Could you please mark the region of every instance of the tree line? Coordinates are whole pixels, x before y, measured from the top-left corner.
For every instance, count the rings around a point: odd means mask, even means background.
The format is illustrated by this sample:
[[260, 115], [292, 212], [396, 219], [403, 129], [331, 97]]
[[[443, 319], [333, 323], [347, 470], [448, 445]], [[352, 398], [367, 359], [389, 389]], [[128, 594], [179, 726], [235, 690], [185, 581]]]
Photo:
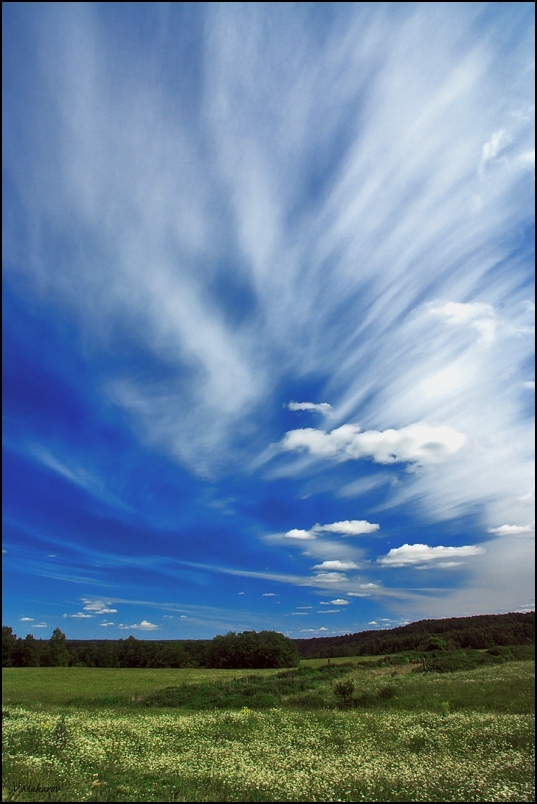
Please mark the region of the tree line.
[[237, 668], [294, 667], [300, 658], [328, 658], [350, 656], [394, 654], [406, 651], [430, 651], [434, 646], [446, 650], [469, 649], [486, 649], [494, 647], [535, 644], [535, 616], [533, 612], [432, 620], [424, 620], [388, 630], [367, 631], [348, 635], [293, 640], [273, 631], [230, 633], [210, 640], [140, 640], [131, 635], [125, 640], [68, 640], [58, 627], [49, 640], [36, 639], [29, 633], [25, 638], [17, 637], [9, 625], [2, 628], [2, 667], [63, 666], [153, 668], [208, 667]]
[[339, 636], [310, 638], [296, 641], [301, 658], [329, 658], [346, 656], [379, 655], [398, 653], [406, 651], [421, 651], [428, 650], [427, 645], [430, 639], [435, 637], [440, 639], [445, 650], [471, 649], [486, 649], [498, 646], [511, 646], [535, 643], [535, 612], [526, 612], [495, 615], [482, 615], [459, 618], [447, 618], [439, 620], [424, 620], [387, 630], [374, 630]]
[[178, 668], [183, 667], [250, 668], [292, 667], [298, 665], [299, 657], [297, 648], [293, 641], [279, 633], [271, 631], [234, 633], [230, 632], [224, 636], [217, 636], [212, 640], [165, 641], [139, 640], [132, 636], [117, 641], [107, 640], [92, 641], [68, 640], [58, 627], [49, 640], [37, 640], [30, 634], [23, 639], [15, 635], [11, 627], [2, 626], [2, 667], [75, 666], [131, 668]]

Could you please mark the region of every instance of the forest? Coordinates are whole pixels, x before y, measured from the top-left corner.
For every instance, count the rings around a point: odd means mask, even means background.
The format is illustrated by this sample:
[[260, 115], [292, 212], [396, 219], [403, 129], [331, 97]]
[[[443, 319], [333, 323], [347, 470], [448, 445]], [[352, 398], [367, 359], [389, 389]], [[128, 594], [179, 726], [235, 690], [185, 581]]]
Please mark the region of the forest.
[[131, 635], [125, 640], [69, 640], [58, 627], [49, 640], [36, 639], [31, 633], [23, 638], [16, 635], [10, 626], [2, 626], [2, 667], [41, 667], [66, 666], [152, 668], [209, 667], [240, 667], [249, 668], [294, 666], [300, 658], [328, 658], [369, 655], [381, 655], [412, 651], [475, 649], [488, 649], [498, 646], [530, 645], [535, 643], [535, 612], [527, 612], [420, 621], [388, 630], [374, 630], [345, 635], [293, 640], [271, 631], [234, 633], [216, 637], [212, 640], [140, 640]]

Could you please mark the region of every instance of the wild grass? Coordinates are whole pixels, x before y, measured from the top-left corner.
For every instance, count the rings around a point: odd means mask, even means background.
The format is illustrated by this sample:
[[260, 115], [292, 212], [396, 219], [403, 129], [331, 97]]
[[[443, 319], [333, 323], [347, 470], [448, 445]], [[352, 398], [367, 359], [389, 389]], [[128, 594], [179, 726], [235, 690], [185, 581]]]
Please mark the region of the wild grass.
[[[534, 801], [533, 662], [511, 662], [451, 673], [410, 672], [409, 666], [383, 667], [371, 662], [305, 662], [293, 671], [100, 670], [85, 668], [35, 668], [4, 672], [3, 745], [4, 766], [3, 801]], [[260, 694], [278, 697], [278, 704], [257, 706]], [[46, 679], [51, 688], [45, 702], [38, 700]], [[348, 705], [337, 692], [338, 685], [350, 690]], [[112, 707], [101, 703], [107, 695], [116, 699]], [[78, 681], [64, 682], [74, 670]], [[215, 703], [209, 700], [215, 693], [223, 697]], [[100, 673], [102, 677], [97, 690], [94, 685]]]

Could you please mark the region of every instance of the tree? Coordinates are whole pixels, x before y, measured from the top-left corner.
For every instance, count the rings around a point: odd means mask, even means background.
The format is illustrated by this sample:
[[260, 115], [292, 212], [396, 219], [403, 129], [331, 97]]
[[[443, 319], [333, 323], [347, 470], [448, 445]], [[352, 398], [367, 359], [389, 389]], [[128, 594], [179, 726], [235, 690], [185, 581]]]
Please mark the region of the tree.
[[18, 639], [15, 651], [15, 660], [14, 664], [19, 667], [33, 667], [40, 666], [39, 643], [32, 634], [28, 634], [24, 639]]
[[222, 668], [245, 668], [252, 669], [261, 668], [294, 667], [300, 662], [297, 648], [293, 641], [282, 634], [272, 631], [263, 631], [258, 633], [254, 631], [246, 631], [239, 634], [230, 632], [224, 636], [216, 636], [209, 645], [206, 657], [206, 662], [209, 667]]
[[66, 635], [57, 627], [53, 632], [49, 642], [49, 648], [50, 662], [51, 666], [68, 666], [70, 657], [66, 644]]
[[10, 667], [14, 665], [14, 654], [17, 643], [17, 638], [10, 626], [2, 626], [2, 667]]

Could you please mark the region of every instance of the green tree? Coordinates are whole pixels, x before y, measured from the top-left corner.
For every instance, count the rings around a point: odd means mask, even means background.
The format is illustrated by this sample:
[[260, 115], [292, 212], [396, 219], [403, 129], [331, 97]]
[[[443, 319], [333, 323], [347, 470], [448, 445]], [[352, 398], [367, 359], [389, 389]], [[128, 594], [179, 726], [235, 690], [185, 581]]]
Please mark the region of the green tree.
[[49, 642], [49, 653], [51, 666], [68, 666], [70, 657], [66, 642], [66, 635], [57, 627], [53, 632]]
[[24, 639], [18, 639], [15, 652], [16, 666], [21, 667], [33, 667], [40, 666], [40, 658], [39, 643], [32, 634], [28, 634]]
[[2, 626], [2, 667], [9, 667], [14, 666], [14, 655], [17, 643], [17, 638], [10, 626]]
[[206, 662], [209, 667], [222, 668], [246, 668], [250, 669], [261, 668], [294, 667], [300, 662], [297, 648], [293, 641], [280, 633], [272, 631], [263, 631], [258, 633], [254, 631], [246, 631], [239, 634], [230, 632], [224, 636], [216, 636], [208, 646], [206, 657]]

